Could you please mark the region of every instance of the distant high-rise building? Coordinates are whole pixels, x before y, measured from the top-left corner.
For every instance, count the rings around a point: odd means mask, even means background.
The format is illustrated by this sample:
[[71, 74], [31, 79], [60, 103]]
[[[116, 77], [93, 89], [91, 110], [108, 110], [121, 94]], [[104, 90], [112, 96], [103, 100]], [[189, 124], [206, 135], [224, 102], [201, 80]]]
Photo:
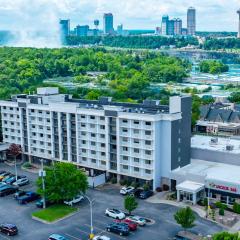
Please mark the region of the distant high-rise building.
[[98, 29], [100, 21], [97, 19], [95, 19], [94, 22], [95, 29]]
[[113, 14], [111, 13], [105, 13], [103, 19], [103, 28], [104, 34], [113, 34], [114, 30], [113, 25]]
[[118, 35], [122, 35], [123, 33], [123, 25], [121, 24], [117, 26], [117, 33]]
[[155, 33], [158, 35], [162, 34], [161, 33], [161, 27], [156, 27]]
[[169, 20], [168, 23], [168, 28], [167, 35], [169, 35], [173, 36], [174, 34], [174, 30], [175, 20]]
[[192, 7], [190, 7], [187, 12], [187, 25], [188, 35], [195, 35], [196, 31], [196, 9]]
[[87, 25], [82, 25], [84, 26], [77, 25], [75, 29], [75, 34], [78, 36], [88, 36], [89, 26]]
[[60, 19], [59, 24], [60, 24], [60, 28], [61, 38], [64, 39], [68, 36], [70, 35], [70, 20], [68, 19]]
[[237, 12], [238, 16], [239, 16], [238, 29], [238, 38], [240, 38], [240, 8]]
[[162, 35], [166, 35], [164, 36], [168, 35], [168, 31], [169, 21], [169, 16], [168, 15], [164, 15], [162, 18], [162, 23], [161, 27]]
[[182, 35], [182, 20], [179, 18], [175, 19], [174, 20], [174, 35]]

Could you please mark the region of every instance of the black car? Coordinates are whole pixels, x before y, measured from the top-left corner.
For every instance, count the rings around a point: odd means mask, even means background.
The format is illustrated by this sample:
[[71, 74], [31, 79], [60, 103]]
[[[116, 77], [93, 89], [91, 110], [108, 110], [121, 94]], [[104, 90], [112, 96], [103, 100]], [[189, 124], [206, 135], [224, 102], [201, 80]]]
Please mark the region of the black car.
[[109, 224], [106, 229], [108, 232], [112, 232], [120, 235], [121, 236], [125, 235], [126, 237], [129, 233], [129, 228], [128, 226], [124, 224], [124, 225], [120, 223], [111, 223], [113, 224]]
[[131, 192], [131, 195], [136, 197], [139, 198], [141, 193], [145, 190], [138, 188], [137, 189], [136, 188], [132, 194]]
[[146, 199], [152, 196], [153, 196], [154, 192], [153, 194], [153, 191], [149, 190], [145, 191], [142, 191], [139, 196], [140, 199]]
[[19, 204], [26, 204], [33, 201], [38, 200], [40, 197], [40, 195], [34, 192], [26, 192], [26, 194], [17, 198]]
[[18, 231], [17, 227], [15, 226], [17, 225], [11, 224], [1, 224], [0, 227], [0, 232], [1, 232], [8, 235], [9, 236], [17, 235]]
[[8, 185], [5, 186], [0, 189], [0, 197], [6, 196], [14, 193], [17, 192], [18, 189], [15, 187]]

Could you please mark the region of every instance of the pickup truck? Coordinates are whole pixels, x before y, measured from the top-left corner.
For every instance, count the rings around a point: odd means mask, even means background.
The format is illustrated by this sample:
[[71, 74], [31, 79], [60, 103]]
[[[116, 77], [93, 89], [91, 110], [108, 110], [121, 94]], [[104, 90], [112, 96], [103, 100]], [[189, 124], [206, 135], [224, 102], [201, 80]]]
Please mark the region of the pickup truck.
[[33, 192], [26, 192], [26, 194], [22, 196], [18, 197], [17, 198], [17, 199], [20, 205], [21, 204], [25, 204], [36, 200], [40, 198], [40, 197], [37, 193]]

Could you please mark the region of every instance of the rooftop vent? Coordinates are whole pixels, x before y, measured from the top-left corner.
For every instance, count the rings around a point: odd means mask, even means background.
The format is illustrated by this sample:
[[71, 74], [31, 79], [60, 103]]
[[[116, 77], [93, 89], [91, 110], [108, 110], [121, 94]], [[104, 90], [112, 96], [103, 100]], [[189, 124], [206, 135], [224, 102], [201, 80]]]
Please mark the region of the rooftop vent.
[[233, 151], [234, 150], [234, 146], [232, 145], [226, 145], [226, 150], [229, 151]]

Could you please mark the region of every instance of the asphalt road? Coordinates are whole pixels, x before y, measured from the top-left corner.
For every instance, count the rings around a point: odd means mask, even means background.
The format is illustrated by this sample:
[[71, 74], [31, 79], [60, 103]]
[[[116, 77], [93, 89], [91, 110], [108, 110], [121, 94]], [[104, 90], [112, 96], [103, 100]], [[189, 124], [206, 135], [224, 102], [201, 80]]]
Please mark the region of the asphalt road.
[[[177, 208], [169, 205], [159, 204], [152, 204], [141, 200], [135, 214], [152, 219], [154, 224], [139, 228], [136, 232], [132, 232], [128, 237], [123, 237], [110, 233], [106, 233], [105, 230], [107, 224], [112, 222], [113, 220], [104, 215], [105, 209], [115, 207], [113, 208], [123, 209], [123, 198], [116, 189], [106, 188], [108, 189], [94, 190], [89, 190], [87, 194], [90, 198], [94, 199], [93, 213], [94, 217], [93, 221], [94, 227], [94, 232], [97, 234], [103, 234], [110, 237], [113, 240], [122, 240], [126, 239], [135, 240], [159, 240], [172, 239], [181, 228], [176, 223], [173, 217], [174, 214], [177, 210]], [[87, 240], [90, 232], [90, 211], [88, 202], [85, 200], [77, 206], [80, 208], [78, 213], [71, 217], [54, 224], [44, 224], [31, 219], [31, 213], [37, 210], [34, 203], [21, 206], [14, 200], [12, 195], [0, 199], [0, 222], [4, 222], [13, 223], [17, 225], [19, 229], [19, 235], [12, 237], [8, 237], [4, 235], [0, 234], [0, 239], [39, 240], [46, 240], [50, 234], [55, 233], [61, 234], [70, 240]], [[191, 231], [207, 235], [223, 230], [220, 226], [201, 218], [197, 216], [196, 225]], [[36, 179], [36, 175], [19, 170], [19, 174], [26, 175], [31, 179], [31, 184], [25, 187], [26, 190], [34, 190], [35, 188], [34, 180]], [[5, 169], [9, 170], [11, 168], [1, 163], [0, 166], [0, 170]]]

